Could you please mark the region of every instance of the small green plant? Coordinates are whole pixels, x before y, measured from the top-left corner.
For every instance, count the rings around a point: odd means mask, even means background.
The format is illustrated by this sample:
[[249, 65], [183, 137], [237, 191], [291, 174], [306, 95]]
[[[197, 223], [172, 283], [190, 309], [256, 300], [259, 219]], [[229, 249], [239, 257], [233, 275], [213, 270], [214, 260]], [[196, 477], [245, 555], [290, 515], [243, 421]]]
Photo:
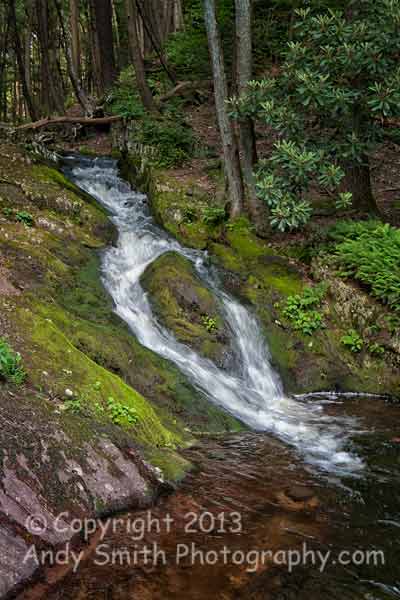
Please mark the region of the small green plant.
[[350, 329], [341, 339], [341, 343], [350, 349], [351, 352], [356, 353], [360, 352], [362, 349], [364, 344], [363, 340], [359, 334], [354, 329]]
[[13, 210], [9, 207], [4, 207], [2, 210], [2, 211], [6, 218], [8, 218], [12, 217], [13, 213]]
[[0, 338], [0, 377], [11, 383], [17, 385], [21, 385], [26, 378], [26, 373], [22, 365], [22, 360], [20, 354], [16, 352], [14, 352], [4, 338]]
[[385, 351], [384, 347], [375, 341], [374, 343], [371, 343], [368, 347], [368, 351], [373, 355], [378, 357], [382, 357], [384, 355]]
[[224, 207], [215, 206], [211, 206], [204, 209], [202, 218], [203, 222], [207, 225], [214, 226], [218, 225], [224, 222], [226, 218], [226, 212]]
[[203, 325], [209, 333], [214, 333], [218, 328], [216, 319], [207, 315], [203, 315], [202, 319], [202, 323]]
[[335, 204], [337, 209], [340, 210], [345, 210], [349, 209], [352, 205], [352, 193], [350, 192], [341, 192], [336, 200]]
[[126, 425], [126, 423], [133, 425], [139, 421], [139, 417], [134, 409], [119, 402], [112, 397], [109, 397], [107, 401], [107, 408], [113, 423], [119, 425]]
[[324, 326], [322, 314], [314, 309], [321, 304], [327, 289], [325, 285], [321, 284], [314, 287], [306, 288], [302, 295], [298, 294], [288, 297], [282, 314], [291, 322], [294, 329], [301, 332], [306, 335], [311, 335], [317, 330]]
[[71, 412], [74, 414], [80, 414], [82, 411], [82, 401], [80, 397], [76, 396], [70, 399], [69, 399], [64, 402], [64, 407], [66, 411]]
[[16, 219], [17, 221], [22, 223], [29, 227], [32, 227], [34, 223], [34, 219], [31, 213], [30, 213], [26, 211], [18, 211], [16, 214]]
[[191, 206], [188, 206], [183, 209], [183, 221], [188, 224], [194, 223], [197, 219], [197, 213], [195, 208]]

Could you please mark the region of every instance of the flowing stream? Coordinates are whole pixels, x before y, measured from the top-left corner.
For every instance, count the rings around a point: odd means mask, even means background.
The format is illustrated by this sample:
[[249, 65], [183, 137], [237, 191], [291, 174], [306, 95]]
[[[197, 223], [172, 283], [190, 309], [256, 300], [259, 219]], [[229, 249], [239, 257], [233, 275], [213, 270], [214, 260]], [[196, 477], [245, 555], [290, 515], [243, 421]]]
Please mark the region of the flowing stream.
[[[66, 171], [74, 182], [97, 199], [110, 213], [119, 233], [117, 245], [108, 249], [103, 256], [103, 281], [114, 301], [116, 313], [125, 321], [142, 344], [175, 364], [188, 378], [194, 386], [202, 391], [213, 402], [235, 416], [254, 430], [270, 432], [299, 451], [305, 460], [325, 470], [337, 473], [356, 473], [363, 468], [362, 460], [348, 449], [350, 434], [354, 432], [356, 421], [350, 418], [326, 415], [322, 404], [314, 400], [309, 403], [285, 396], [279, 376], [271, 367], [269, 353], [256, 318], [248, 309], [221, 289], [216, 271], [208, 265], [207, 253], [183, 247], [154, 223], [148, 207], [146, 196], [134, 191], [120, 177], [116, 163], [113, 159], [68, 157]], [[234, 372], [223, 370], [176, 340], [154, 317], [148, 298], [141, 286], [140, 279], [147, 266], [166, 251], [174, 251], [183, 255], [193, 263], [199, 276], [217, 297], [233, 336], [237, 357]]]
[[[90, 546], [79, 570], [63, 572], [57, 585], [58, 571], [50, 571], [44, 587], [40, 581], [24, 599], [74, 600], [81, 598], [120, 600], [131, 598], [158, 600], [201, 600], [205, 598], [250, 600], [393, 600], [400, 598], [399, 562], [400, 558], [400, 445], [398, 407], [372, 396], [350, 395], [344, 400], [331, 394], [315, 394], [311, 397], [288, 398], [270, 362], [270, 357], [257, 320], [250, 310], [225, 293], [206, 253], [184, 248], [153, 223], [145, 196], [135, 192], [120, 178], [115, 160], [68, 157], [65, 172], [82, 188], [94, 196], [108, 209], [119, 232], [118, 244], [103, 253], [103, 281], [115, 303], [115, 309], [143, 345], [173, 362], [207, 398], [248, 424], [251, 430], [222, 436], [206, 436], [196, 445], [181, 452], [194, 465], [174, 493], [160, 498], [149, 515], [162, 523], [166, 515], [173, 517], [173, 529], [147, 530], [138, 541], [126, 524], [149, 517], [146, 511], [134, 510], [121, 515], [121, 526]], [[201, 280], [215, 293], [233, 337], [235, 362], [230, 371], [221, 369], [180, 343], [153, 316], [149, 299], [139, 283], [143, 272], [161, 253], [175, 251], [192, 261]], [[263, 551], [300, 550], [304, 545], [329, 557], [323, 570], [318, 562], [303, 562], [292, 572], [283, 564], [276, 568], [257, 566], [257, 573], [248, 572], [246, 562], [223, 561], [220, 554], [226, 549], [254, 556]], [[218, 561], [202, 562], [191, 557], [182, 563], [176, 561], [177, 547], [189, 545], [215, 554]], [[167, 559], [150, 565], [139, 557], [141, 551], [155, 546]], [[201, 521], [205, 515], [214, 525], [206, 530], [198, 527], [187, 532], [187, 514]], [[231, 515], [239, 516], [244, 528], [237, 532], [229, 527]], [[112, 560], [97, 562], [99, 548]], [[355, 560], [342, 564], [339, 559], [343, 552]], [[221, 513], [229, 525], [220, 527]]]

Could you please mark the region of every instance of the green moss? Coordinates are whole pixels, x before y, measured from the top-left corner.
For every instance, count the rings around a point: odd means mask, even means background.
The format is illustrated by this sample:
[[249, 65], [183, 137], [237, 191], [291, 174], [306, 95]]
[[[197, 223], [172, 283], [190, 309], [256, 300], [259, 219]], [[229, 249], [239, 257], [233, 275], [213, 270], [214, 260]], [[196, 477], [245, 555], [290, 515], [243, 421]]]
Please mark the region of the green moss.
[[276, 290], [281, 294], [285, 296], [301, 293], [304, 286], [302, 279], [297, 272], [286, 264], [276, 264], [273, 263], [260, 266], [255, 270], [259, 278], [266, 287], [271, 287]]
[[152, 464], [160, 468], [165, 479], [171, 482], [177, 483], [182, 480], [192, 467], [191, 463], [186, 459], [167, 449], [150, 448], [146, 448], [144, 452], [145, 458]]
[[[60, 398], [65, 398], [65, 390], [69, 389], [81, 400], [82, 410], [90, 412], [90, 418], [102, 418], [107, 412], [97, 414], [96, 406], [100, 405], [105, 410], [107, 406], [107, 400], [111, 397], [122, 404], [135, 410], [138, 417], [138, 423], [134, 427], [134, 437], [149, 445], [173, 447], [182, 442], [180, 438], [169, 431], [164, 427], [151, 406], [139, 393], [125, 383], [117, 376], [95, 363], [85, 354], [76, 348], [53, 322], [26, 309], [20, 311], [19, 317], [26, 333], [31, 339], [34, 350], [31, 355], [30, 360], [31, 364], [30, 373], [31, 380], [38, 386], [43, 385], [43, 366], [49, 375], [53, 392]], [[126, 422], [126, 428], [130, 424]]]
[[239, 219], [229, 223], [229, 225], [226, 237], [231, 247], [244, 259], [252, 259], [267, 254], [273, 253], [271, 249], [259, 238], [252, 232], [251, 226], [248, 220], [242, 217]]
[[217, 262], [224, 268], [231, 271], [237, 272], [241, 272], [244, 268], [244, 264], [239, 255], [229, 246], [225, 245], [221, 243], [212, 243], [209, 248], [211, 253], [211, 257], [215, 257]]
[[36, 164], [31, 167], [31, 175], [36, 181], [44, 183], [48, 185], [54, 184], [58, 189], [72, 193], [75, 197], [83, 199], [87, 204], [94, 206], [102, 215], [108, 215], [107, 210], [92, 196], [80, 188], [67, 178], [62, 172], [55, 168], [42, 164]]
[[[142, 278], [142, 284], [149, 293], [151, 302], [156, 313], [166, 327], [172, 331], [178, 340], [193, 347], [205, 356], [216, 361], [221, 361], [227, 349], [228, 338], [225, 325], [212, 292], [206, 288], [196, 274], [192, 265], [185, 257], [173, 252], [168, 252], [160, 257], [148, 267]], [[211, 319], [215, 325], [214, 329], [207, 328], [206, 319]]]

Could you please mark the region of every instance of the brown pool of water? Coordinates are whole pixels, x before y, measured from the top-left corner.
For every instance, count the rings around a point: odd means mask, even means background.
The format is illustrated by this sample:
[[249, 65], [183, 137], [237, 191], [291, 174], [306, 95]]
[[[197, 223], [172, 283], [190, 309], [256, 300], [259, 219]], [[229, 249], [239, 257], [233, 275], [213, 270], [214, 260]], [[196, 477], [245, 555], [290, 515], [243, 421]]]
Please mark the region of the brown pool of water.
[[[398, 536], [400, 516], [399, 473], [398, 407], [372, 399], [354, 399], [326, 406], [326, 411], [333, 417], [344, 413], [357, 418], [361, 433], [355, 433], [352, 446], [365, 460], [367, 471], [359, 478], [327, 476], [304, 464], [294, 450], [268, 435], [249, 432], [222, 437], [206, 438], [182, 454], [193, 464], [193, 469], [173, 493], [160, 499], [159, 503], [150, 511], [127, 513], [112, 520], [104, 536], [98, 531], [75, 573], [72, 568], [50, 569], [43, 580], [19, 596], [23, 600], [46, 597], [51, 600], [74, 599], [203, 600], [207, 599], [300, 600], [378, 600], [400, 597], [396, 589], [400, 561]], [[367, 548], [385, 549], [386, 565], [338, 565], [333, 557], [343, 549], [354, 551]], [[318, 554], [332, 553], [323, 569]], [[299, 556], [303, 564], [291, 565], [291, 555], [295, 561]]]

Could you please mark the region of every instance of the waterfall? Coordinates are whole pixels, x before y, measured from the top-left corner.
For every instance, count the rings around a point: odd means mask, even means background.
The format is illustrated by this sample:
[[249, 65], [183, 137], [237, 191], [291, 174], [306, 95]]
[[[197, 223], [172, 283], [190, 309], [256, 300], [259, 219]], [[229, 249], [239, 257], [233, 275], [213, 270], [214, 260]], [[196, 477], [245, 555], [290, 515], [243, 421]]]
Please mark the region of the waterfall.
[[[285, 395], [278, 375], [271, 366], [269, 351], [256, 318], [249, 309], [223, 291], [213, 270], [208, 266], [206, 253], [183, 247], [155, 224], [149, 210], [146, 196], [132, 190], [130, 186], [120, 178], [116, 162], [111, 159], [99, 159], [70, 157], [67, 161], [66, 172], [76, 184], [93, 196], [109, 211], [119, 233], [117, 245], [106, 250], [102, 261], [103, 283], [115, 302], [115, 311], [128, 325], [141, 344], [174, 363], [195, 387], [203, 392], [209, 400], [233, 415], [256, 431], [267, 431], [297, 448], [306, 461], [328, 471], [351, 473], [362, 468], [361, 460], [346, 450], [350, 431], [355, 426], [351, 419], [337, 418], [324, 414], [323, 404], [316, 401], [305, 403]], [[202, 279], [211, 288], [221, 304], [226, 319], [235, 338], [240, 368], [230, 372], [220, 369], [212, 362], [176, 340], [154, 317], [146, 294], [140, 285], [140, 277], [148, 265], [168, 250], [178, 252], [191, 261]]]

